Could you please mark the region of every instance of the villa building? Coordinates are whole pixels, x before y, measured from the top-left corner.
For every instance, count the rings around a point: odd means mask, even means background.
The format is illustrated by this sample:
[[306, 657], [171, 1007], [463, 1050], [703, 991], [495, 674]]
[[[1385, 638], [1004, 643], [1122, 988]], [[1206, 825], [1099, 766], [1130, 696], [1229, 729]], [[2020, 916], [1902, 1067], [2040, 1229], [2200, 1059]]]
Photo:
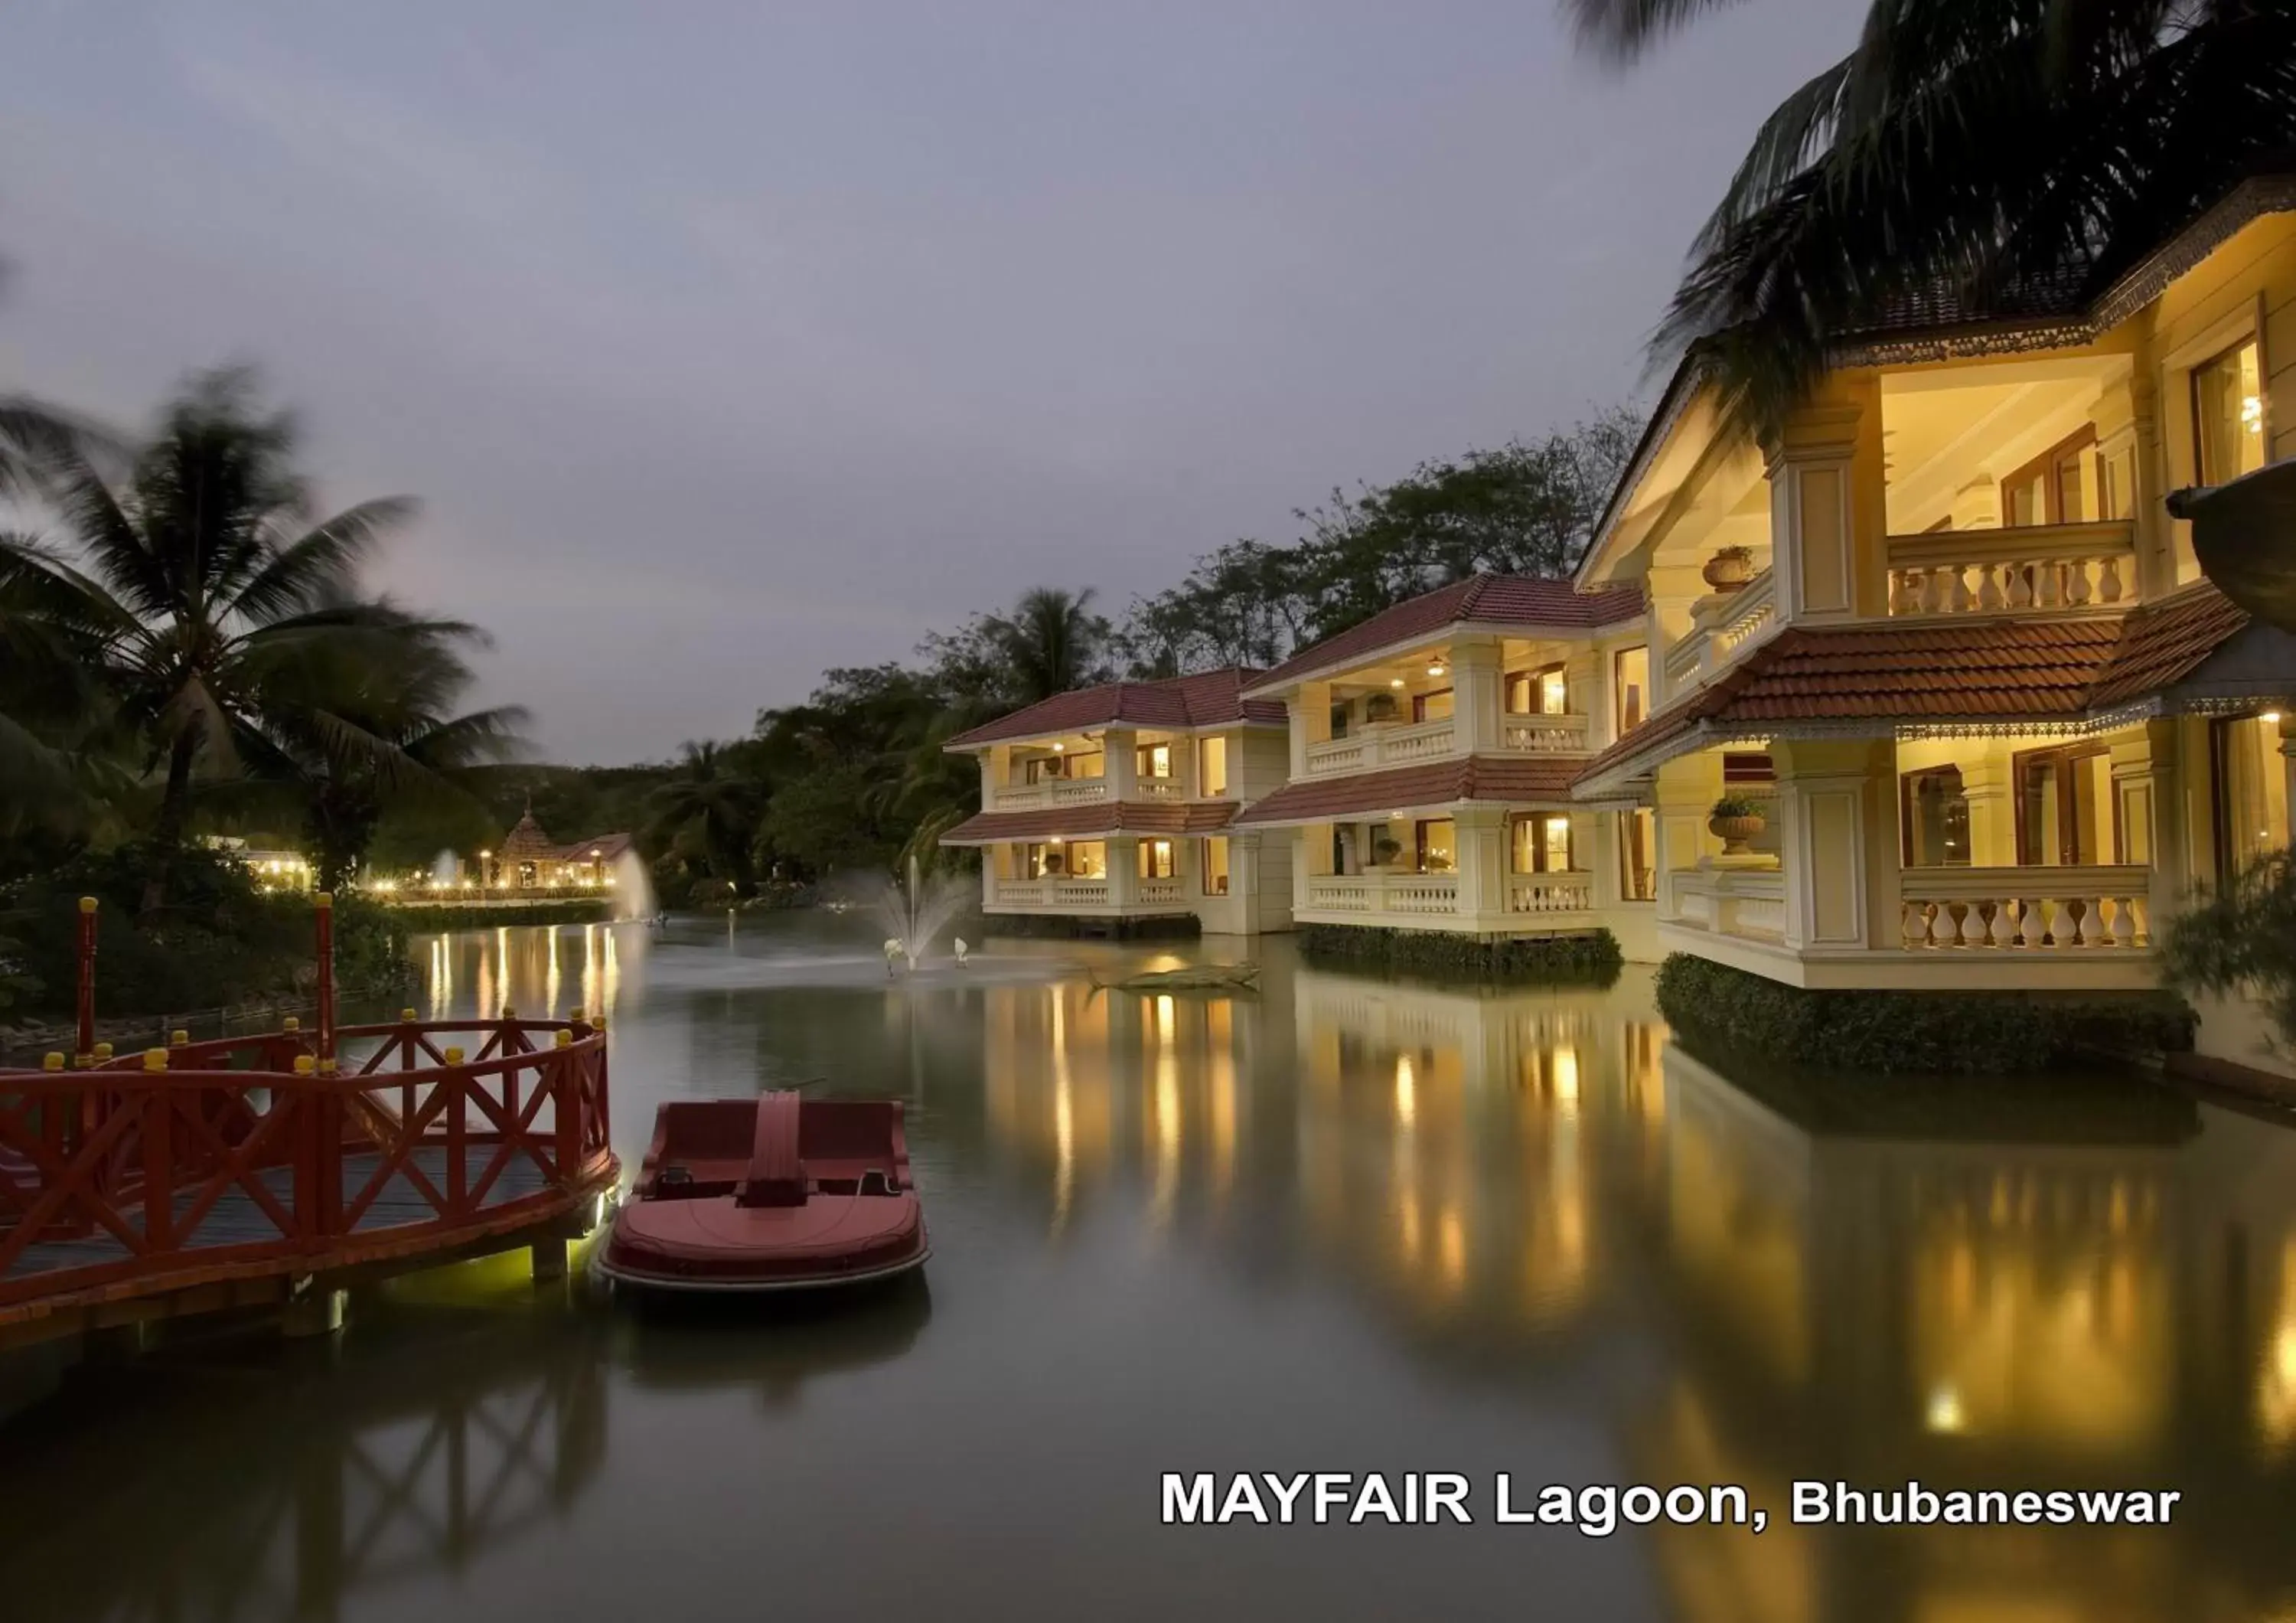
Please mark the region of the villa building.
[[1246, 685], [1248, 699], [1282, 702], [1288, 723], [1288, 782], [1241, 812], [1237, 828], [1271, 831], [1291, 841], [1292, 917], [1300, 923], [1397, 927], [1496, 937], [1586, 934], [1607, 926], [1633, 957], [1652, 950], [1650, 821], [1630, 789], [1609, 799], [1581, 800], [1572, 783], [1595, 754], [1642, 722], [1651, 704], [1649, 606], [1636, 584], [1582, 592], [1567, 581], [1480, 574], [1409, 600], [1302, 651]]
[[1125, 931], [1194, 919], [1205, 932], [1246, 935], [1290, 927], [1292, 899], [1288, 844], [1230, 828], [1240, 808], [1282, 787], [1287, 762], [1283, 706], [1244, 696], [1251, 671], [1233, 668], [1166, 680], [1118, 682], [1062, 694], [958, 735], [946, 747], [979, 757], [982, 812], [942, 836], [942, 844], [981, 848], [983, 910], [991, 916], [1058, 918]]
[[[2287, 839], [2296, 749], [2296, 638], [2251, 619], [2200, 575], [2188, 530], [2164, 501], [2178, 488], [2220, 484], [2296, 451], [2296, 179], [2252, 180], [2109, 286], [2048, 291], [2001, 310], [1928, 309], [1841, 341], [1830, 373], [1780, 433], [1759, 444], [1728, 431], [1712, 393], [1685, 367], [1661, 403], [1578, 573], [1583, 591], [1637, 590], [1649, 603], [1651, 713], [1603, 746], [1572, 786], [1582, 804], [1634, 801], [1651, 809], [1657, 944], [1804, 987], [2133, 989], [2155, 984], [2157, 934], [2188, 899]], [[1743, 780], [1770, 796], [1765, 844], [1726, 852], [1709, 811]]]

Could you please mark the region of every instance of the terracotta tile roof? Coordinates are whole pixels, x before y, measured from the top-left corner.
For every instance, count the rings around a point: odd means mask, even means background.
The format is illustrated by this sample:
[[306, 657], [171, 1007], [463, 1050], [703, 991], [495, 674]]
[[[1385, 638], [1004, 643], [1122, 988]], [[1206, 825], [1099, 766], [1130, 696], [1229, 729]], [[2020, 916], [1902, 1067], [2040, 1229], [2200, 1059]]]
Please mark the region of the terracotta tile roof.
[[957, 749], [1013, 738], [1069, 732], [1116, 724], [1175, 729], [1215, 727], [1240, 722], [1282, 725], [1287, 718], [1280, 702], [1243, 699], [1244, 683], [1257, 680], [1259, 672], [1244, 667], [1229, 668], [1167, 680], [1110, 683], [1057, 695], [953, 737], [946, 747]]
[[1590, 631], [1636, 617], [1644, 609], [1641, 589], [1629, 586], [1580, 592], [1567, 580], [1486, 573], [1474, 575], [1400, 603], [1348, 630], [1305, 648], [1250, 683], [1250, 692], [1267, 692], [1314, 673], [1339, 667], [1385, 647], [1432, 637], [1452, 625], [1470, 622]]
[[2247, 623], [2247, 615], [2202, 581], [2124, 614], [2059, 618], [1935, 620], [1824, 629], [1788, 627], [1707, 686], [1657, 713], [1644, 726], [1586, 762], [1580, 782], [1607, 778], [1623, 762], [1649, 754], [1652, 762], [1676, 752], [1665, 746], [1702, 729], [1727, 736], [1757, 735], [1764, 727], [1813, 721], [1995, 722], [2077, 719], [2173, 686]]
[[1234, 802], [1160, 802], [1103, 803], [977, 814], [941, 836], [942, 844], [981, 844], [1013, 840], [1092, 838], [1120, 834], [1185, 836], [1210, 833], [1228, 825], [1238, 811]]
[[1239, 827], [1308, 821], [1468, 803], [1567, 803], [1581, 757], [1478, 755], [1366, 773], [1294, 781], [1249, 807], [1234, 820]]

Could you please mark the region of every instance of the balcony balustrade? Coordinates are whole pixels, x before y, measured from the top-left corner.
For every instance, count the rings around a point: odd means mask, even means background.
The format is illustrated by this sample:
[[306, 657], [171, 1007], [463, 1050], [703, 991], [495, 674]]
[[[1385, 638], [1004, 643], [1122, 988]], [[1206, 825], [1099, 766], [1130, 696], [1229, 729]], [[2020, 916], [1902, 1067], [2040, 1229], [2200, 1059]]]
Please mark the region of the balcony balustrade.
[[1783, 939], [1786, 920], [1784, 872], [1775, 869], [1720, 869], [1678, 872], [1671, 876], [1674, 902], [1672, 922], [1718, 935], [1773, 943]]
[[1765, 568], [1737, 592], [1706, 597], [1692, 606], [1693, 629], [1667, 649], [1662, 661], [1668, 695], [1682, 692], [1726, 666], [1742, 649], [1778, 623], [1774, 573]]
[[1906, 869], [1901, 875], [1903, 942], [1909, 950], [2019, 952], [2103, 950], [2149, 950], [2152, 944], [2149, 914], [2150, 869], [2141, 864]]
[[1108, 797], [1108, 783], [1105, 778], [1050, 779], [1034, 783], [1007, 784], [996, 788], [994, 810], [1011, 811], [1100, 803]]
[[[1417, 764], [1464, 753], [1467, 747], [1454, 717], [1416, 723], [1370, 723], [1348, 737], [1309, 743], [1306, 754], [1306, 773], [1310, 778]], [[1503, 752], [1536, 754], [1590, 754], [1589, 720], [1585, 715], [1508, 714], [1500, 717], [1498, 747]]]
[[2137, 597], [2132, 524], [2125, 520], [2103, 523], [1944, 531], [1889, 538], [1890, 612], [1894, 616], [2092, 610], [2125, 605]]

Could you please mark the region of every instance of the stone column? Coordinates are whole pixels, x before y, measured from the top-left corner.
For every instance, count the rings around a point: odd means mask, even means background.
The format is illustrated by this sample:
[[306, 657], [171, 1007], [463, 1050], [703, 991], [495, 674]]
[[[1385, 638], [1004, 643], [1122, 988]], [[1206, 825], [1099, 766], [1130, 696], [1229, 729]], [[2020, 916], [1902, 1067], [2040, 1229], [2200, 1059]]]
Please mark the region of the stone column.
[[1120, 908], [1134, 905], [1138, 897], [1139, 839], [1132, 836], [1117, 836], [1107, 840], [1109, 902], [1111, 907]]
[[[1259, 867], [1261, 836], [1255, 834], [1228, 836], [1229, 884], [1228, 902], [1232, 904], [1237, 933], [1256, 936], [1261, 930], [1259, 905]], [[1288, 837], [1288, 830], [1273, 830], [1267, 838]]]
[[1454, 714], [1457, 747], [1464, 753], [1491, 752], [1500, 747], [1503, 693], [1502, 650], [1496, 638], [1458, 638], [1451, 649], [1451, 679], [1454, 690]]
[[1307, 774], [1307, 749], [1311, 743], [1325, 741], [1330, 737], [1330, 684], [1326, 681], [1303, 682], [1298, 690], [1285, 701], [1290, 726], [1290, 779], [1295, 782], [1305, 778]]
[[[1872, 786], [1895, 759], [1889, 740], [1780, 740], [1774, 741], [1769, 751], [1776, 770], [1786, 909], [1784, 943], [1791, 948], [1898, 945], [1902, 933], [1895, 919], [1898, 866], [1872, 810]], [[1892, 933], [1880, 937], [1877, 920], [1885, 909], [1892, 917]]]
[[1454, 817], [1456, 844], [1458, 911], [1464, 916], [1480, 916], [1486, 922], [1506, 912], [1507, 869], [1506, 814], [1500, 809], [1462, 809]]
[[1816, 400], [1792, 415], [1783, 432], [1765, 446], [1772, 498], [1773, 557], [1779, 618], [1785, 622], [1821, 622], [1887, 613], [1886, 486], [1882, 455], [1878, 383], [1867, 377], [1831, 380]]
[[981, 774], [981, 807], [983, 811], [994, 811], [998, 794], [1010, 781], [1012, 746], [1005, 743], [992, 746], [980, 756]]
[[2006, 867], [2017, 865], [2015, 798], [2011, 753], [2003, 743], [1988, 740], [1977, 756], [1956, 758], [1969, 812], [1972, 866]]
[[1673, 874], [1696, 869], [1702, 856], [1720, 851], [1720, 844], [1706, 829], [1710, 808], [1721, 791], [1721, 754], [1712, 751], [1665, 762], [1659, 769], [1653, 792], [1655, 852], [1660, 918], [1671, 919], [1680, 916], [1671, 881]]
[[2185, 867], [2165, 821], [2175, 815], [2176, 726], [2171, 719], [2155, 719], [2131, 734], [2113, 739], [2109, 745], [2117, 861], [2144, 866], [2151, 870], [2145, 888], [2147, 931], [2163, 929], [2185, 888]]
[[1133, 729], [1111, 727], [1103, 733], [1104, 770], [1107, 782], [1107, 797], [1113, 802], [1136, 798], [1136, 731]]

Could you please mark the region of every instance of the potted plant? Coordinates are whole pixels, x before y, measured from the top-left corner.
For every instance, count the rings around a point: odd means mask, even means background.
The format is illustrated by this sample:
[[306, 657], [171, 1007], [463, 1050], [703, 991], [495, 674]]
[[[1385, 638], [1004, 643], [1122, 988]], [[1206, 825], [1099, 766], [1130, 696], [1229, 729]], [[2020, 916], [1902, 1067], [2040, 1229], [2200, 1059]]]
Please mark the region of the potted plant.
[[1710, 809], [1708, 826], [1710, 833], [1724, 842], [1724, 855], [1742, 855], [1747, 853], [1749, 842], [1766, 829], [1767, 820], [1761, 803], [1749, 796], [1725, 794], [1715, 802]]
[[1046, 853], [1042, 860], [1043, 871], [1047, 877], [1057, 878], [1062, 877], [1065, 868], [1065, 859], [1062, 853], [1054, 852]]
[[1748, 546], [1737, 545], [1721, 548], [1702, 568], [1702, 576], [1718, 594], [1727, 595], [1740, 590], [1751, 580], [1753, 573], [1753, 553]]
[[1400, 858], [1402, 847], [1399, 842], [1391, 836], [1382, 835], [1373, 843], [1374, 865], [1379, 869], [1391, 868]]
[[1365, 701], [1365, 720], [1367, 723], [1382, 723], [1395, 721], [1398, 713], [1398, 703], [1392, 693], [1381, 692], [1369, 696]]

